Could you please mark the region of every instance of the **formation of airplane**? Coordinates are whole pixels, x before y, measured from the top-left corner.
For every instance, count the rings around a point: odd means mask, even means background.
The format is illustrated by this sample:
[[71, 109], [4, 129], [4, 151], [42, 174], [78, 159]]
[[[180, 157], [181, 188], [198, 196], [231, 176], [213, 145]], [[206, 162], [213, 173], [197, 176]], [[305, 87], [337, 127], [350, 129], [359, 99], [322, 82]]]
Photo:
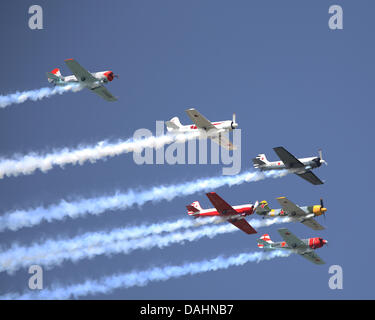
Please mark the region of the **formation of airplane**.
[[[314, 230], [321, 230], [325, 229], [314, 218], [325, 214], [328, 209], [324, 207], [322, 198], [319, 205], [307, 206], [299, 206], [284, 197], [277, 198], [282, 209], [270, 209], [266, 200], [259, 203], [231, 206], [213, 191], [206, 195], [215, 208], [203, 209], [197, 200], [186, 207], [189, 215], [195, 218], [202, 217], [218, 216], [229, 222], [247, 234], [253, 234], [258, 232], [246, 221], [246, 216], [256, 213], [264, 218], [286, 216], [296, 222], [300, 222]], [[318, 157], [297, 158], [283, 147], [272, 148], [281, 160], [269, 162], [264, 154], [259, 154], [256, 158], [252, 159], [254, 167], [262, 171], [273, 170], [286, 170], [297, 175], [315, 185], [324, 184], [311, 170], [320, 167], [323, 163], [327, 165], [320, 149]], [[236, 146], [225, 135], [238, 127], [235, 112], [231, 120], [212, 122], [199, 113], [196, 109], [192, 108], [185, 111], [193, 123], [192, 125], [182, 125], [177, 116], [166, 122], [166, 127], [169, 132], [176, 133], [185, 133], [203, 130], [212, 141], [229, 150], [235, 150]], [[68, 59], [64, 61], [74, 75], [62, 76], [60, 69], [56, 68], [47, 74], [48, 81], [54, 85], [63, 86], [73, 83], [77, 83], [89, 89], [107, 101], [114, 101], [118, 100], [103, 86], [119, 76], [110, 71], [105, 71], [90, 73], [74, 59]], [[298, 254], [316, 264], [324, 264], [323, 260], [313, 251], [322, 247], [329, 242], [319, 237], [300, 239], [294, 235], [286, 228], [277, 229], [284, 241], [280, 242], [273, 242], [268, 234], [264, 234], [257, 242], [259, 248], [266, 250], [286, 249]]]
[[300, 255], [310, 261], [316, 264], [320, 265], [325, 263], [314, 251], [314, 250], [322, 247], [329, 242], [319, 237], [304, 239], [300, 239], [293, 234], [286, 228], [282, 228], [277, 230], [284, 241], [280, 242], [273, 242], [268, 234], [264, 234], [261, 238], [257, 240], [258, 247], [267, 250], [275, 250], [282, 249], [289, 250]]
[[[215, 208], [203, 209], [198, 201], [196, 201], [186, 206], [189, 216], [196, 218], [218, 216], [229, 222], [247, 234], [253, 234], [258, 232], [246, 221], [246, 216], [256, 213], [264, 217], [288, 216], [293, 220], [302, 223], [315, 230], [322, 230], [325, 228], [312, 218], [325, 214], [327, 210], [323, 204], [323, 200], [320, 201], [320, 205], [308, 206], [299, 207], [285, 197], [277, 198], [283, 209], [270, 209], [266, 201], [257, 202], [254, 204], [249, 204], [234, 206], [230, 205], [215, 192], [211, 192], [206, 195]], [[284, 241], [280, 242], [273, 242], [268, 234], [265, 234], [257, 240], [258, 247], [267, 250], [286, 249], [298, 254], [316, 264], [322, 264], [326, 263], [313, 251], [329, 242], [319, 237], [304, 239], [300, 239], [294, 235], [286, 228], [277, 229]]]
[[191, 204], [186, 206], [188, 211], [188, 215], [196, 218], [201, 217], [214, 216], [218, 216], [222, 217], [227, 221], [231, 223], [238, 228], [244, 232], [248, 234], [252, 234], [257, 233], [255, 229], [246, 221], [245, 217], [254, 213], [258, 205], [256, 201], [255, 205], [249, 204], [234, 206], [230, 205], [218, 195], [214, 191], [206, 194], [208, 198], [212, 204], [215, 208], [207, 209], [203, 209], [198, 201], [196, 201]]
[[252, 159], [254, 167], [262, 171], [275, 170], [281, 170], [286, 169], [290, 172], [296, 174], [302, 178], [315, 185], [319, 185], [324, 183], [310, 170], [320, 167], [323, 163], [327, 165], [327, 162], [323, 159], [321, 150], [319, 150], [319, 157], [314, 157], [302, 158], [298, 159], [293, 155], [287, 151], [284, 147], [277, 147], [273, 149], [281, 160], [272, 162], [268, 161], [265, 154], [259, 154], [256, 158]]
[[79, 64], [76, 60], [72, 59], [68, 59], [64, 61], [74, 75], [67, 76], [62, 76], [59, 68], [56, 68], [50, 72], [45, 73], [47, 74], [48, 81], [54, 85], [60, 86], [64, 86], [73, 83], [78, 83], [83, 86], [89, 89], [104, 99], [108, 101], [116, 101], [117, 99], [105, 88], [103, 84], [110, 82], [116, 77], [118, 78], [118, 75], [115, 75], [111, 70], [92, 73], [89, 72]]
[[255, 212], [259, 215], [263, 216], [263, 218], [276, 217], [280, 216], [282, 217], [286, 216], [291, 218], [294, 222], [300, 222], [314, 230], [322, 230], [325, 228], [319, 224], [314, 218], [325, 214], [327, 210], [324, 206], [322, 198], [320, 201], [320, 205], [306, 206], [301, 207], [289, 200], [285, 197], [279, 197], [277, 199], [282, 208], [280, 209], [270, 209], [268, 205], [267, 201], [261, 201]]
[[215, 122], [211, 122], [202, 115], [196, 110], [197, 109], [192, 108], [185, 111], [191, 120], [195, 124], [191, 125], [182, 125], [178, 117], [174, 117], [170, 120], [166, 121], [166, 125], [167, 131], [171, 132], [182, 133], [192, 132], [198, 130], [202, 130], [206, 132], [208, 138], [217, 143], [223, 147], [229, 150], [234, 150], [237, 148], [229, 140], [224, 134], [237, 128], [238, 124], [236, 121], [236, 116], [234, 112], [232, 120], [228, 120]]

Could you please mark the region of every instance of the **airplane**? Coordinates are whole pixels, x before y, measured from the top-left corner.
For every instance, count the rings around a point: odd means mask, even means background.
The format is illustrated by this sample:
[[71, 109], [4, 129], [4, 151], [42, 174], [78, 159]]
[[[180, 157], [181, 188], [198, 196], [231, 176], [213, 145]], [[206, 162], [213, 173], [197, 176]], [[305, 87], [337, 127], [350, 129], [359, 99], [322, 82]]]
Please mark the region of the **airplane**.
[[319, 150], [319, 157], [314, 157], [302, 158], [298, 159], [290, 153], [283, 147], [277, 147], [273, 149], [281, 160], [279, 161], [269, 162], [264, 154], [259, 154], [256, 158], [252, 159], [254, 167], [262, 171], [275, 170], [281, 170], [286, 169], [290, 172], [296, 174], [302, 178], [315, 185], [319, 185], [324, 183], [310, 170], [312, 169], [320, 167], [323, 163], [328, 165], [326, 161], [322, 157], [322, 152], [323, 151]]
[[261, 201], [255, 212], [259, 215], [263, 216], [263, 218], [276, 217], [289, 217], [295, 222], [300, 222], [314, 230], [322, 230], [325, 228], [319, 224], [314, 218], [318, 216], [325, 215], [327, 208], [325, 208], [323, 203], [323, 199], [320, 199], [320, 205], [308, 206], [304, 206], [300, 207], [289, 200], [285, 197], [279, 197], [277, 199], [283, 209], [270, 209], [268, 205], [267, 201]]
[[322, 247], [329, 242], [319, 237], [304, 239], [300, 239], [293, 234], [286, 228], [282, 228], [277, 230], [284, 241], [280, 242], [273, 242], [268, 234], [264, 234], [261, 238], [257, 240], [258, 247], [263, 249], [267, 251], [270, 250], [286, 249], [298, 254], [315, 264], [321, 265], [326, 263], [314, 252], [314, 250]]
[[217, 216], [222, 217], [226, 220], [231, 223], [238, 228], [248, 234], [252, 234], [257, 233], [246, 220], [245, 217], [254, 213], [255, 210], [258, 205], [256, 201], [255, 205], [249, 204], [245, 205], [233, 206], [233, 207], [226, 202], [218, 195], [214, 191], [206, 194], [212, 204], [216, 208], [207, 209], [203, 209], [198, 201], [196, 201], [191, 204], [186, 206], [189, 216], [193, 216], [194, 218], [212, 216]]
[[105, 83], [111, 82], [115, 77], [118, 78], [119, 76], [114, 74], [112, 71], [104, 71], [92, 73], [89, 72], [79, 64], [76, 60], [72, 59], [66, 59], [65, 62], [73, 74], [73, 75], [63, 77], [59, 68], [56, 68], [50, 72], [46, 73], [49, 82], [56, 86], [63, 86], [68, 85], [74, 83], [78, 83], [83, 86], [89, 89], [104, 99], [108, 101], [114, 101], [118, 100], [102, 85]]
[[234, 112], [232, 120], [221, 121], [217, 122], [212, 122], [207, 119], [202, 115], [196, 110], [197, 109], [192, 108], [185, 111], [191, 120], [195, 124], [191, 125], [182, 125], [178, 117], [174, 117], [170, 120], [165, 122], [166, 126], [168, 132], [178, 133], [182, 133], [193, 132], [196, 130], [204, 130], [209, 138], [223, 147], [229, 150], [235, 150], [236, 148], [223, 134], [233, 130], [238, 127], [238, 123], [236, 123], [236, 116]]

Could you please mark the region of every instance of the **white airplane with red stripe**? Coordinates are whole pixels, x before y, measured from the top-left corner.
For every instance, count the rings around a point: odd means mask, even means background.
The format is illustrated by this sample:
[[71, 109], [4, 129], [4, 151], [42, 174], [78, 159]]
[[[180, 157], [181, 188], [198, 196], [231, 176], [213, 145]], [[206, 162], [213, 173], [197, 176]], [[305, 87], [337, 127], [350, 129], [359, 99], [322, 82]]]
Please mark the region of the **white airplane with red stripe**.
[[112, 81], [116, 76], [118, 79], [118, 75], [115, 75], [111, 70], [91, 73], [81, 66], [78, 62], [73, 59], [66, 59], [65, 62], [73, 74], [69, 76], [62, 76], [59, 68], [56, 68], [50, 72], [45, 73], [47, 74], [48, 81], [54, 85], [63, 86], [68, 85], [73, 83], [77, 83], [89, 89], [104, 99], [108, 101], [114, 101], [118, 100], [102, 85]]
[[231, 223], [238, 228], [248, 234], [252, 234], [257, 233], [255, 229], [246, 221], [245, 217], [254, 213], [258, 205], [256, 201], [255, 205], [249, 204], [235, 206], [231, 206], [218, 195], [214, 191], [206, 194], [212, 204], [216, 208], [207, 209], [203, 209], [198, 201], [193, 202], [192, 204], [186, 206], [188, 211], [188, 215], [196, 218], [201, 217], [209, 217], [216, 216], [223, 217], [227, 221]]
[[315, 264], [322, 264], [326, 263], [313, 251], [322, 247], [329, 242], [320, 237], [311, 238], [305, 239], [300, 239], [293, 234], [286, 228], [282, 228], [277, 230], [284, 241], [280, 242], [273, 242], [270, 237], [269, 234], [265, 234], [257, 240], [258, 247], [267, 250], [277, 250], [282, 249], [289, 250], [300, 255]]
[[229, 150], [234, 150], [237, 148], [228, 139], [225, 134], [237, 128], [239, 123], [236, 123], [236, 117], [234, 112], [232, 120], [228, 120], [215, 122], [210, 121], [202, 115], [196, 110], [196, 109], [192, 108], [185, 111], [191, 120], [195, 124], [189, 125], [182, 125], [178, 117], [175, 117], [170, 120], [165, 122], [167, 131], [174, 133], [181, 133], [196, 132], [198, 129], [206, 133], [208, 138], [217, 143], [223, 147]]

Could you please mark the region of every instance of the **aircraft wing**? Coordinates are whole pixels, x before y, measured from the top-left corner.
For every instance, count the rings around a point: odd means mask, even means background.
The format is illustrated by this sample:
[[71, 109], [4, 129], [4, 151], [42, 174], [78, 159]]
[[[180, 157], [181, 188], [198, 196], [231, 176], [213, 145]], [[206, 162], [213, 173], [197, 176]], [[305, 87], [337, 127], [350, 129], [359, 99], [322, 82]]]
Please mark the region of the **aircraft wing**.
[[315, 253], [316, 252], [310, 251], [303, 254], [300, 254], [301, 256], [314, 263], [315, 264], [321, 265], [326, 263]]
[[234, 216], [238, 215], [237, 211], [234, 210], [232, 206], [231, 206], [224, 200], [218, 195], [214, 192], [211, 192], [206, 194], [210, 201], [217, 210], [218, 211], [220, 215], [227, 216]]
[[274, 150], [278, 156], [283, 162], [285, 165], [287, 169], [297, 168], [301, 168], [305, 165], [301, 162], [284, 148], [282, 147], [275, 147]]
[[71, 71], [76, 77], [78, 81], [82, 82], [91, 83], [89, 84], [96, 82], [97, 80], [93, 75], [84, 68], [76, 61], [73, 59], [66, 59], [65, 62]]
[[200, 129], [207, 131], [214, 129], [214, 130], [218, 130], [213, 124], [196, 110], [193, 108], [186, 110], [185, 111], [190, 118], [193, 123]]
[[302, 209], [292, 202], [285, 197], [280, 197], [276, 199], [278, 200], [278, 201], [282, 207], [282, 209], [288, 213], [288, 215], [292, 216], [293, 217], [301, 217], [306, 216], [306, 214]]
[[98, 95], [104, 99], [108, 101], [117, 101], [117, 100], [105, 87], [101, 85], [101, 86], [96, 87], [92, 89], [91, 90]]
[[302, 249], [307, 249], [308, 247], [306, 244], [293, 234], [287, 229], [285, 228], [280, 228], [282, 229], [278, 229], [278, 231], [281, 236], [288, 245], [290, 248], [299, 250]]
[[217, 134], [219, 135], [209, 136], [209, 137], [211, 140], [217, 143], [223, 147], [229, 150], [236, 150], [237, 148], [237, 147], [233, 145], [229, 139], [222, 133]]
[[316, 219], [311, 218], [309, 219], [305, 219], [307, 220], [302, 221], [303, 224], [309, 227], [314, 230], [322, 230], [326, 229], [315, 220]]
[[309, 170], [301, 174], [296, 173], [298, 174], [297, 175], [306, 180], [314, 185], [319, 185], [324, 183], [311, 171]]
[[[238, 216], [238, 213], [229, 204], [218, 195], [214, 192], [211, 192], [206, 194], [210, 201], [221, 215], [226, 216]], [[249, 223], [243, 218], [238, 219], [234, 218], [235, 219], [229, 219], [228, 221], [241, 230], [248, 234], [252, 234], [257, 233], [255, 229], [253, 229]]]
[[251, 226], [246, 220], [245, 218], [240, 218], [242, 219], [230, 219], [227, 221], [231, 223], [235, 226], [241, 230], [248, 234], [254, 234], [258, 232], [253, 228]]

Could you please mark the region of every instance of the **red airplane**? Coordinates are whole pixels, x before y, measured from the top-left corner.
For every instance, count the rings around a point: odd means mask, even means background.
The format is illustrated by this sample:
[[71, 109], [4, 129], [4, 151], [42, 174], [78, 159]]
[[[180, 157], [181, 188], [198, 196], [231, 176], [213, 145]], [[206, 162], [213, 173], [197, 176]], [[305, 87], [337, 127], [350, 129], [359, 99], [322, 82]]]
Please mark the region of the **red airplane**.
[[189, 216], [197, 217], [214, 216], [218, 216], [222, 217], [226, 220], [231, 223], [238, 228], [248, 234], [252, 234], [257, 233], [255, 229], [246, 221], [245, 217], [254, 213], [257, 206], [258, 206], [258, 202], [254, 205], [251, 204], [235, 206], [231, 206], [218, 195], [214, 191], [206, 194], [212, 204], [216, 208], [206, 209], [202, 209], [202, 208], [197, 200], [191, 204], [186, 206]]

